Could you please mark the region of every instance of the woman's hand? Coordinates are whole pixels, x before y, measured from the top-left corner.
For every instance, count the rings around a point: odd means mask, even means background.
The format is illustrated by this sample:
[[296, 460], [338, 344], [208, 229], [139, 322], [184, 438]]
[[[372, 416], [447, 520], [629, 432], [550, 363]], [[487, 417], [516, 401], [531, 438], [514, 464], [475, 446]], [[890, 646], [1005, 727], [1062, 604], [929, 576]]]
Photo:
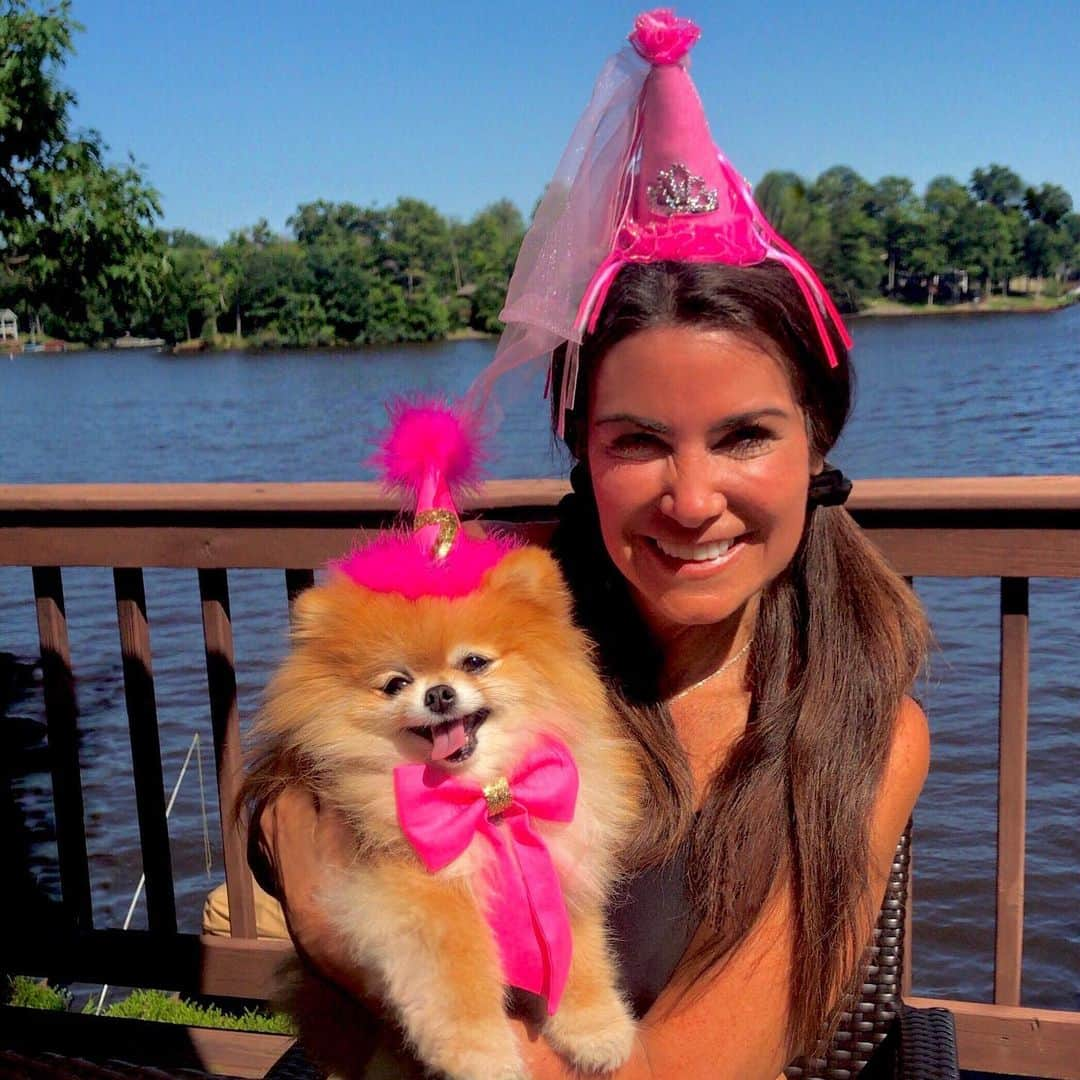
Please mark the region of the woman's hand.
[[263, 809], [258, 821], [252, 823], [260, 853], [272, 869], [276, 883], [276, 895], [282, 907], [289, 932], [297, 951], [314, 969], [353, 996], [371, 1005], [370, 987], [364, 972], [348, 967], [343, 961], [340, 944], [319, 902], [319, 895], [327, 873], [342, 869], [348, 865], [355, 847], [349, 826], [339, 813], [322, 803], [306, 788], [295, 785], [287, 788]]

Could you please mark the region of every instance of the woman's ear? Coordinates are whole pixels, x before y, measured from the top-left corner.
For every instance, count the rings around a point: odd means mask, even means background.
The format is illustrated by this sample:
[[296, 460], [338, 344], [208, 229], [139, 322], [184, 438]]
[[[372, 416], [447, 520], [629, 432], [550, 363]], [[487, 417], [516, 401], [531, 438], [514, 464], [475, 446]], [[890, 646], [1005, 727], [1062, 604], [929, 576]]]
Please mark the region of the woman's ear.
[[572, 489], [578, 496], [584, 496], [591, 493], [591, 479], [587, 463], [584, 458], [580, 458], [571, 469], [569, 478]]

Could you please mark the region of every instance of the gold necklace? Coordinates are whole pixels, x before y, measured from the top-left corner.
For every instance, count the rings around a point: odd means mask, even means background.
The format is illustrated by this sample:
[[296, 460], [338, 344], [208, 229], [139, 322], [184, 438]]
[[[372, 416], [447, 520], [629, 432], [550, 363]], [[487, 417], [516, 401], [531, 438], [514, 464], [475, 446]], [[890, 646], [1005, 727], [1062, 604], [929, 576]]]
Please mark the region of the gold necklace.
[[708, 675], [673, 695], [666, 700], [669, 705], [679, 700], [714, 679], [718, 677], [745, 655], [749, 649], [753, 639], [747, 641], [741, 649], [724, 661], [721, 665]]

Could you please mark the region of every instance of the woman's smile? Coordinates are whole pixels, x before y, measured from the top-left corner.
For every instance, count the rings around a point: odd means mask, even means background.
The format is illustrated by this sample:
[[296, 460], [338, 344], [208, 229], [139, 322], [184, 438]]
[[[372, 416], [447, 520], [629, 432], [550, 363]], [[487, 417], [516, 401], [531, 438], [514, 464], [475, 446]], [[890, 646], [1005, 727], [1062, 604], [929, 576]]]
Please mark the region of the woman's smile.
[[730, 539], [688, 543], [666, 540], [656, 537], [643, 537], [644, 541], [653, 549], [657, 558], [669, 564], [672, 572], [687, 574], [708, 574], [728, 565], [739, 553], [744, 544], [744, 537]]

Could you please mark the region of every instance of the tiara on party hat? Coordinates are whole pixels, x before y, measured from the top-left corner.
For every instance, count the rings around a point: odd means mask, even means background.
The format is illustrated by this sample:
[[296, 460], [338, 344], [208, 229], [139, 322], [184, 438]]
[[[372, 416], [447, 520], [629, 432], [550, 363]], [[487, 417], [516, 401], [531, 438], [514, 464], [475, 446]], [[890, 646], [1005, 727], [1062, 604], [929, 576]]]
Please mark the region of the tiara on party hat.
[[412, 510], [412, 529], [391, 530], [332, 564], [331, 568], [372, 591], [398, 593], [411, 600], [426, 596], [451, 598], [467, 595], [479, 586], [485, 574], [517, 545], [511, 538], [499, 536], [472, 537], [463, 531], [454, 500], [478, 481], [480, 456], [476, 436], [477, 418], [468, 408], [431, 400], [395, 400], [388, 404], [389, 428], [376, 456], [385, 486], [402, 494], [407, 508]]
[[754, 201], [749, 186], [714, 143], [698, 95], [688, 71], [688, 52], [701, 35], [697, 25], [665, 8], [638, 15], [627, 47], [607, 62], [523, 242], [500, 317], [506, 326], [493, 361], [470, 388], [469, 401], [483, 406], [496, 379], [508, 370], [567, 346], [558, 415], [561, 436], [566, 412], [573, 407], [577, 380], [577, 351], [585, 334], [594, 330], [609, 288], [623, 265], [667, 260], [749, 266], [771, 258], [787, 267], [805, 298], [830, 366], [839, 363], [828, 326], [830, 322], [847, 348], [852, 341], [824, 286], [804, 258], [773, 229]]

